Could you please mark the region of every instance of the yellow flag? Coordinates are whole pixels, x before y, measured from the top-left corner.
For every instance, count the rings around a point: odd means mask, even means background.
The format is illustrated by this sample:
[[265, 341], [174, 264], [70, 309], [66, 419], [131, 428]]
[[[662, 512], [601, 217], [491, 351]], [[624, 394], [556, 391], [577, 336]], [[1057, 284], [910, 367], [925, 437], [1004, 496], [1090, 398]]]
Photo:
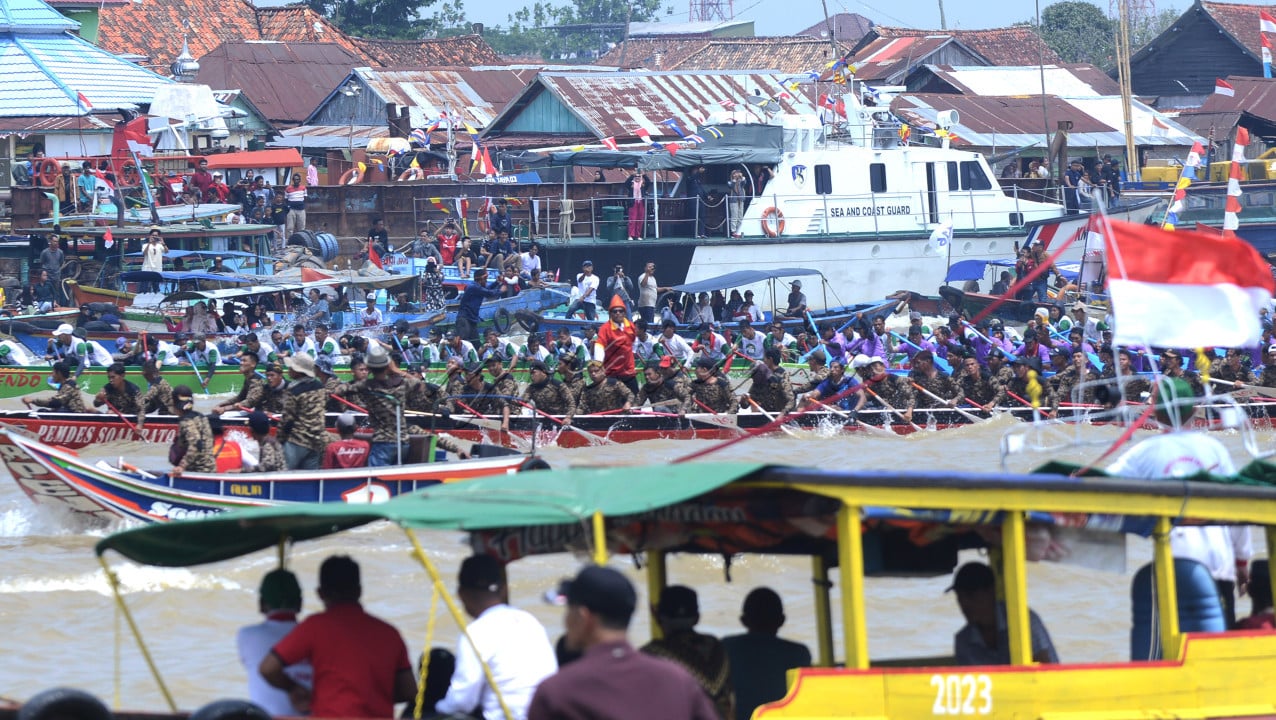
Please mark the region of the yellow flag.
[[419, 169], [420, 167], [418, 160], [415, 156], [410, 164], [410, 167], [415, 169]]
[[362, 162], [358, 162], [358, 169], [360, 174], [366, 173], [367, 167], [366, 163]]

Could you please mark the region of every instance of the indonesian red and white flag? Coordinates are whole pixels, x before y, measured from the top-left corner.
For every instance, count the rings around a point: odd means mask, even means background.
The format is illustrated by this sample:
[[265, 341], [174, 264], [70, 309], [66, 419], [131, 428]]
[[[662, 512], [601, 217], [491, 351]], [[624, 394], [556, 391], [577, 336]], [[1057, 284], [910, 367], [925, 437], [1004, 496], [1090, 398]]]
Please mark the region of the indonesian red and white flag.
[[1271, 33], [1276, 33], [1276, 19], [1265, 10], [1260, 10], [1260, 32]]
[[634, 133], [642, 142], [649, 145], [653, 144], [651, 137], [650, 132], [644, 128], [637, 128]]
[[600, 140], [602, 144], [609, 149], [614, 151], [618, 150], [618, 145], [613, 135]]
[[1223, 95], [1229, 97], [1234, 97], [1235, 93], [1232, 85], [1223, 79], [1220, 78], [1216, 80], [1215, 94]]
[[1270, 306], [1276, 286], [1270, 267], [1253, 247], [1241, 239], [1184, 230], [1169, 232], [1156, 227], [1111, 220], [1105, 233], [1110, 295], [1115, 316], [1114, 344], [1141, 344], [1180, 347], [1248, 347], [1260, 342], [1262, 334], [1259, 311]]

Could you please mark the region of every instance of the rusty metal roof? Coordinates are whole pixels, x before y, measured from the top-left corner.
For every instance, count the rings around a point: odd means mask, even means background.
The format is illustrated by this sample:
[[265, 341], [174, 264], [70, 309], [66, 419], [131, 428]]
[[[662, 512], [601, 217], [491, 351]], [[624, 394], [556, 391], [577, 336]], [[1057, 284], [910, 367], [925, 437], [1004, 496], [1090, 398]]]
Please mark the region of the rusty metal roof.
[[[1118, 147], [1124, 145], [1120, 97], [1061, 98], [1051, 95], [1044, 97], [1045, 115], [1043, 126], [1043, 98], [1039, 96], [974, 96], [947, 94], [905, 94], [892, 100], [891, 110], [917, 128], [935, 128], [938, 112], [957, 109], [961, 120], [951, 129], [957, 138], [953, 144], [958, 147], [982, 148], [1044, 145], [1044, 136], [1055, 131], [1058, 121], [1072, 121], [1073, 127], [1069, 134], [1069, 145], [1076, 147]], [[1194, 134], [1173, 120], [1134, 100], [1132, 105], [1133, 127], [1136, 145], [1189, 146], [1196, 139]]]
[[[944, 35], [949, 36], [995, 65], [1035, 65], [1041, 62], [1055, 64], [1062, 61], [1031, 27], [1018, 25], [1006, 27], [969, 30], [962, 29], [944, 30], [933, 30], [880, 26], [872, 27], [861, 42], [861, 46], [877, 38], [930, 37]], [[1257, 25], [1257, 12], [1253, 23]]]
[[382, 101], [408, 108], [412, 127], [420, 128], [439, 118], [448, 110], [478, 128], [485, 128], [505, 105], [522, 90], [537, 71], [530, 68], [509, 69], [497, 67], [487, 67], [480, 69], [459, 68], [426, 70], [359, 68], [354, 72]]
[[407, 68], [494, 65], [503, 63], [503, 59], [480, 35], [470, 34], [443, 38], [430, 38], [415, 40], [391, 40], [355, 37], [350, 38], [373, 65], [392, 68]]
[[627, 72], [605, 73], [541, 73], [492, 123], [485, 134], [498, 133], [533, 101], [547, 93], [556, 100], [561, 110], [574, 116], [579, 123], [600, 138], [611, 136], [619, 140], [636, 138], [635, 129], [643, 128], [654, 138], [677, 138], [676, 134], [661, 122], [673, 118], [686, 133], [701, 124], [693, 114], [709, 114], [722, 111], [724, 101], [742, 110], [750, 97], [774, 98], [781, 114], [812, 114], [816, 111], [812, 99], [803, 92], [790, 92], [782, 84], [789, 74], [748, 71], [731, 72]]
[[830, 25], [832, 30], [832, 35], [835, 40], [852, 46], [858, 43], [873, 27], [873, 21], [857, 13], [847, 13], [843, 12], [829, 17], [827, 21], [821, 21], [803, 30], [799, 31], [796, 35], [813, 37], [827, 40], [830, 34]]
[[321, 42], [336, 43], [351, 53], [362, 57], [366, 57], [353, 40], [328, 20], [304, 4], [296, 4], [272, 7], [258, 7], [256, 11], [261, 40], [271, 40], [287, 42]]
[[[1196, 4], [1212, 17], [1214, 21], [1236, 40], [1253, 58], [1258, 59], [1261, 53], [1260, 26], [1260, 11], [1266, 11], [1270, 14], [1276, 14], [1276, 9], [1271, 5], [1261, 5], [1215, 2], [1199, 0]], [[1189, 12], [1194, 9], [1189, 7]]]
[[650, 38], [631, 38], [621, 42], [608, 52], [597, 59], [596, 64], [616, 66], [622, 69], [643, 68], [654, 70], [663, 70], [676, 66], [692, 54], [705, 47], [709, 42], [709, 38], [654, 37]]
[[[147, 65], [165, 71], [181, 50], [184, 38], [188, 40], [191, 54], [199, 59], [225, 41], [261, 40], [255, 8], [246, 0], [142, 0], [102, 8], [99, 13], [99, 27], [98, 44], [112, 53], [135, 55], [147, 59]], [[198, 28], [199, 32], [191, 32], [190, 28]]]
[[116, 116], [113, 114], [105, 118], [92, 115], [13, 117], [0, 117], [0, 139], [14, 133], [73, 134], [84, 132], [96, 133], [101, 132], [112, 132]]
[[337, 149], [350, 147], [359, 148], [366, 147], [372, 138], [389, 138], [389, 128], [384, 125], [379, 126], [347, 125], [305, 125], [283, 130], [277, 138], [266, 144], [271, 147], [291, 147], [311, 149]]
[[[1039, 95], [1043, 84], [1051, 94], [1063, 97], [1078, 97], [1116, 95], [1120, 93], [1119, 85], [1098, 68], [1088, 64], [1070, 64], [1066, 65], [1024, 66], [968, 66], [926, 65], [909, 75], [908, 84], [911, 90], [915, 79], [920, 73], [929, 73], [934, 79], [951, 87], [954, 92], [970, 95]], [[940, 92], [931, 84], [926, 82], [927, 92]]]
[[859, 46], [848, 63], [855, 68], [854, 74], [857, 79], [871, 82], [884, 80], [897, 76], [923, 64], [932, 54], [953, 42], [953, 38], [945, 33], [936, 35], [895, 38], [890, 37], [876, 38]]
[[344, 80], [351, 68], [362, 62], [360, 57], [335, 43], [285, 42], [232, 42], [224, 43], [201, 59], [197, 82], [217, 88], [239, 88], [269, 123], [279, 128], [300, 124], [326, 96]]
[[746, 69], [771, 70], [788, 73], [820, 72], [846, 52], [850, 46], [838, 46], [837, 56], [827, 40], [808, 37], [765, 37], [761, 38], [734, 38], [714, 39], [675, 64], [667, 64], [668, 69], [683, 70], [742, 70]]
[[1200, 112], [1245, 112], [1270, 122], [1276, 122], [1276, 79], [1230, 76], [1226, 80], [1232, 85], [1235, 95], [1231, 97], [1215, 93], [1208, 96], [1200, 108]]

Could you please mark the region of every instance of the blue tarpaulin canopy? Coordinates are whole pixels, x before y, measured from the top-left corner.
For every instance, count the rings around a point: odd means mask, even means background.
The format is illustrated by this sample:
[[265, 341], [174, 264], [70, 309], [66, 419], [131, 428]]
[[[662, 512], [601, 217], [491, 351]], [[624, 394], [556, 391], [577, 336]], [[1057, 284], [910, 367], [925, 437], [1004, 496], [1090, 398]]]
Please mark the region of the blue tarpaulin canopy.
[[250, 284], [258, 280], [231, 275], [210, 273], [199, 271], [165, 271], [161, 272], [149, 271], [125, 271], [119, 276], [126, 282], [174, 282], [197, 281], [205, 280], [231, 284]]
[[[165, 253], [165, 257], [173, 259], [192, 257], [231, 257], [258, 258], [256, 254], [247, 252], [227, 250], [222, 251], [204, 250], [178, 250], [170, 249]], [[142, 257], [143, 252], [128, 253], [125, 257]]]
[[695, 282], [674, 286], [673, 290], [688, 293], [711, 292], [715, 290], [724, 290], [783, 277], [792, 277], [818, 275], [823, 275], [820, 271], [812, 269], [794, 268], [779, 268], [772, 270], [745, 270], [737, 271]]

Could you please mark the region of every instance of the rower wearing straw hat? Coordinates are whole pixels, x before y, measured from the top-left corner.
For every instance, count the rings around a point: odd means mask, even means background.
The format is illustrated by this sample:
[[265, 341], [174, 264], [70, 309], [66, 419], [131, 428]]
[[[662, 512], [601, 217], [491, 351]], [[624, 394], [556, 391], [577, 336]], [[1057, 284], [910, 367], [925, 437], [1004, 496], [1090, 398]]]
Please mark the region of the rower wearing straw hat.
[[284, 359], [291, 379], [284, 393], [284, 411], [280, 421], [279, 434], [289, 469], [319, 469], [328, 438], [325, 423], [325, 414], [328, 394], [322, 382], [316, 378], [314, 358], [305, 353], [298, 353]]

